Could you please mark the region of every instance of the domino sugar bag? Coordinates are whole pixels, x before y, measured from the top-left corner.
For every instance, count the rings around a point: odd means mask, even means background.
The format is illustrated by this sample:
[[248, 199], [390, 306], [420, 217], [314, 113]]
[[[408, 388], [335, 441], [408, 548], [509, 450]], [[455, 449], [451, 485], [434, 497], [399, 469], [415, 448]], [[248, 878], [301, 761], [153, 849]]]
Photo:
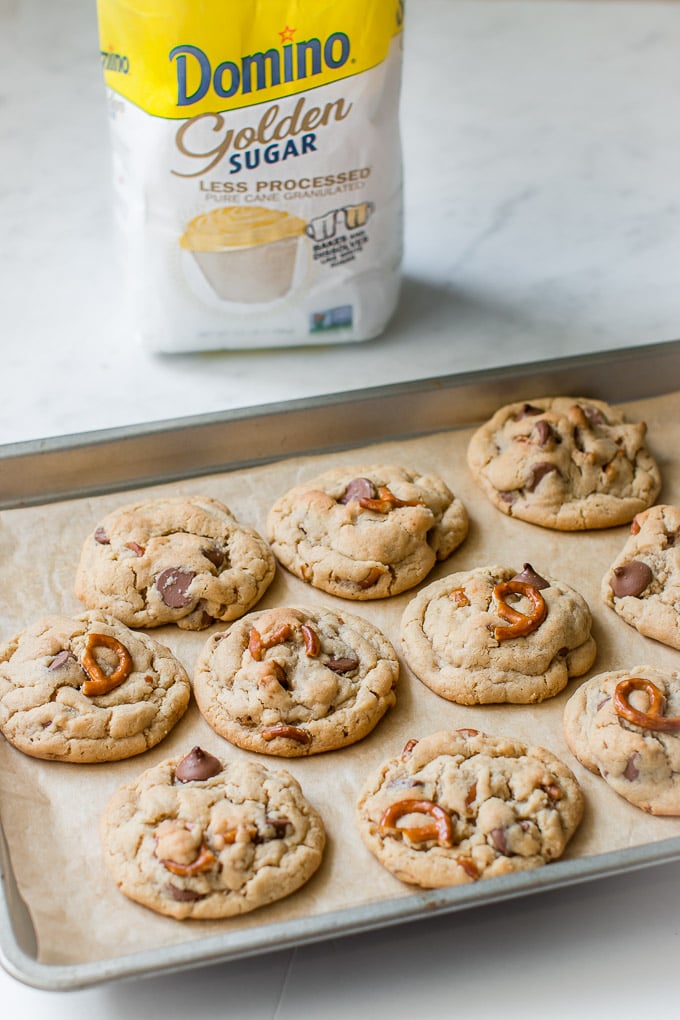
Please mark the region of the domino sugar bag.
[[100, 45], [111, 127], [116, 208], [123, 241], [126, 282], [135, 328], [146, 348], [160, 353], [360, 341], [381, 334], [395, 308], [399, 292], [402, 245], [402, 163], [398, 113], [402, 66], [403, 0], [163, 0], [98, 0]]

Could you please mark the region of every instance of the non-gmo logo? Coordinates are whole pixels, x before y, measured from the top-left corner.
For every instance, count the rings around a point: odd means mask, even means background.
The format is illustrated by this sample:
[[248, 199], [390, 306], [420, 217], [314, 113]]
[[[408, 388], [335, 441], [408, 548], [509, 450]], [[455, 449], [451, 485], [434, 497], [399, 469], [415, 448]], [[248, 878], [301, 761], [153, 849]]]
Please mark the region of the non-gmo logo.
[[[177, 82], [177, 106], [190, 106], [206, 97], [211, 87], [217, 97], [227, 99], [239, 93], [247, 94], [320, 74], [326, 69], [337, 70], [346, 64], [350, 55], [350, 39], [345, 33], [337, 32], [328, 36], [324, 42], [316, 38], [298, 42], [288, 42], [279, 49], [274, 48], [242, 57], [239, 62], [224, 60], [213, 69], [208, 55], [198, 47], [191, 45], [177, 46], [170, 51], [169, 59], [176, 62]], [[193, 91], [189, 92], [189, 81], [192, 82]]]
[[100, 55], [103, 69], [107, 71], [129, 75], [129, 60], [127, 56], [107, 51], [100, 51]]

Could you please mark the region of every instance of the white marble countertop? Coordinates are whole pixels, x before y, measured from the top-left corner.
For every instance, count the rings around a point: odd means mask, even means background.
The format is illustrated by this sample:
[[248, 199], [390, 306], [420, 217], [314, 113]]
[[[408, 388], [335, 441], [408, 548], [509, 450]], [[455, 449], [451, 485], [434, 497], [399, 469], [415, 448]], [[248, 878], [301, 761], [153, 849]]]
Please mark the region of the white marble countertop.
[[[398, 313], [383, 337], [365, 344], [204, 355], [151, 356], [136, 345], [125, 317], [112, 242], [108, 131], [97, 50], [95, 5], [87, 0], [0, 0], [0, 265], [3, 357], [0, 444], [221, 410], [512, 363], [676, 339], [680, 334], [680, 289], [676, 283], [680, 237], [680, 61], [680, 3], [607, 0], [409, 0], [402, 104], [406, 179], [406, 246], [403, 293]], [[64, 1018], [182, 1017], [315, 1018], [371, 1014], [399, 1019], [464, 1017], [536, 1020], [627, 1018], [676, 1007], [680, 862], [412, 925], [196, 971], [63, 994], [29, 989], [0, 970], [0, 997], [6, 1016]]]

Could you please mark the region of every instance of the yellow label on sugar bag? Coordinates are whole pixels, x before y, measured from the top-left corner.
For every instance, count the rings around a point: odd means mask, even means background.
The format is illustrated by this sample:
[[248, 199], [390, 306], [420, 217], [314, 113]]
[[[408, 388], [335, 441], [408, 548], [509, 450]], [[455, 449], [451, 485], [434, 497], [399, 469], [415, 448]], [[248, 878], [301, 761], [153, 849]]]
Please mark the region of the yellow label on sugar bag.
[[153, 116], [182, 119], [205, 112], [228, 111], [289, 96], [363, 73], [384, 61], [395, 33], [401, 32], [404, 0], [335, 0], [326, 3], [321, 0], [263, 0], [230, 4], [217, 0], [189, 3], [184, 0], [98, 0], [101, 58], [107, 86]]
[[378, 336], [394, 311], [399, 292], [402, 245], [402, 166], [398, 111], [401, 78], [404, 0], [98, 0], [100, 47], [111, 125], [117, 217], [126, 246], [124, 263], [135, 331], [154, 350], [179, 351], [347, 342]]

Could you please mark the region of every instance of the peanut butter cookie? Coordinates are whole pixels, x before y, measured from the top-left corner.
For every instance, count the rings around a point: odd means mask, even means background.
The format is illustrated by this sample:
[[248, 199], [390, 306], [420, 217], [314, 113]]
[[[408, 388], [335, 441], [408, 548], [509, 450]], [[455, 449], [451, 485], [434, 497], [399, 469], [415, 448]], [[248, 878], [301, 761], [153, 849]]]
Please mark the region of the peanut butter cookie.
[[520, 703], [539, 702], [562, 691], [570, 677], [584, 674], [593, 663], [597, 648], [591, 634], [592, 615], [583, 597], [567, 584], [537, 573], [527, 562], [518, 574], [513, 568], [495, 565], [452, 574], [423, 588], [405, 608], [401, 624], [402, 647], [407, 663], [419, 679], [438, 694], [451, 701], [466, 705], [507, 702]]
[[186, 756], [163, 761], [117, 791], [104, 809], [100, 827], [104, 859], [122, 894], [156, 912], [179, 919], [215, 919], [239, 915], [288, 896], [308, 881], [322, 861], [326, 833], [320, 816], [307, 801], [297, 781], [285, 771], [272, 771], [262, 764], [244, 760], [225, 761], [196, 746]]
[[409, 741], [401, 755], [385, 762], [366, 783], [357, 804], [358, 829], [368, 849], [388, 871], [401, 881], [429, 888], [452, 886], [538, 867], [561, 857], [583, 814], [583, 794], [571, 770], [549, 751], [539, 747], [529, 747], [515, 740], [490, 736], [468, 728], [450, 732], [441, 731], [419, 740]]
[[468, 463], [473, 476], [493, 505], [506, 514], [544, 527], [566, 531], [605, 528], [626, 523], [654, 502], [660, 490], [661, 482], [658, 466], [645, 445], [646, 427], [644, 422], [626, 423], [622, 414], [602, 401], [568, 397], [552, 397], [513, 403], [502, 408], [474, 434], [468, 448]]
[[75, 618], [53, 615], [35, 623], [0, 648], [0, 729], [9, 742], [26, 754], [38, 758], [69, 762], [98, 762], [124, 759], [143, 752], [159, 743], [186, 711], [190, 696], [190, 683], [184, 667], [166, 647], [144, 634], [133, 632], [115, 619], [95, 610]]
[[466, 510], [441, 479], [433, 475], [423, 475], [399, 466], [372, 465], [335, 468], [290, 490], [272, 506], [268, 519], [268, 536], [278, 561], [295, 575], [317, 588], [346, 599], [367, 600], [395, 595], [419, 583], [429, 572], [437, 561], [446, 559], [467, 535], [468, 523]]
[[680, 650], [680, 506], [657, 505], [637, 515], [632, 522], [630, 534], [621, 552], [603, 580], [602, 593], [605, 602], [627, 623], [643, 635]]
[[565, 738], [573, 754], [587, 769], [603, 777], [616, 793], [632, 804], [654, 815], [680, 815], [680, 673], [642, 665], [629, 670], [611, 671], [594, 676], [579, 687], [566, 704], [563, 720]]
[[358, 617], [321, 608], [279, 608], [248, 614], [224, 632], [211, 635], [198, 658], [194, 674], [194, 693], [200, 710], [212, 728], [230, 742], [248, 750], [287, 757], [304, 756], [342, 747], [358, 741], [370, 732], [396, 700], [395, 689], [399, 671], [397, 655], [385, 636], [371, 623]]
[[152, 499], [118, 508], [101, 520], [85, 540], [76, 576], [75, 594], [88, 608], [105, 610], [132, 627], [152, 627], [173, 623], [184, 629], [199, 630], [217, 621], [230, 621], [244, 614], [261, 598], [274, 577], [275, 559], [267, 543], [255, 530], [240, 524], [225, 505], [214, 498], [186, 497]]

